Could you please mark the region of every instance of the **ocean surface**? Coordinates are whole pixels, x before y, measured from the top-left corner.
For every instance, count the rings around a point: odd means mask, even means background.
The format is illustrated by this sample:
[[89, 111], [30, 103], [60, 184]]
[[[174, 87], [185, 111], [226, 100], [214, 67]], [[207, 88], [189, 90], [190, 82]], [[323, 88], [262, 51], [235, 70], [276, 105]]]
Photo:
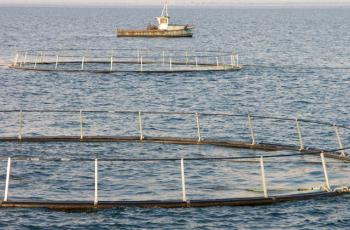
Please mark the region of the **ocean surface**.
[[[142, 28], [152, 21], [161, 11], [157, 8], [28, 8], [0, 7], [0, 110], [25, 109], [50, 110], [107, 110], [217, 112], [312, 119], [350, 126], [350, 8], [182, 8], [169, 9], [174, 22], [195, 25], [195, 37], [174, 39], [154, 38], [115, 38], [116, 27]], [[350, 225], [350, 196], [337, 197], [257, 207], [226, 207], [175, 209], [149, 209], [127, 208], [90, 212], [61, 212], [42, 209], [0, 209], [0, 228], [9, 229], [62, 229], [108, 229], [112, 228], [175, 229], [282, 229], [347, 229]], [[10, 69], [5, 65], [13, 61], [17, 51], [29, 49], [93, 49], [146, 48], [217, 50], [238, 53], [240, 62], [245, 67], [240, 71], [228, 72], [152, 74], [105, 74], [21, 71]], [[209, 146], [192, 146], [128, 143], [4, 143], [0, 144], [0, 157], [16, 156], [88, 158], [120, 158], [248, 156], [271, 154], [259, 151], [231, 149]], [[93, 162], [32, 162], [14, 161], [10, 187], [10, 199], [93, 200]], [[100, 163], [100, 197], [104, 200], [181, 199], [180, 162], [117, 163]], [[242, 163], [228, 162], [185, 162], [189, 199], [234, 197], [262, 195], [252, 191], [260, 188], [259, 162]], [[290, 192], [297, 188], [321, 185], [324, 181], [320, 164], [299, 164], [300, 160], [319, 162], [319, 157], [295, 158], [266, 162], [267, 184], [277, 191]], [[63, 132], [79, 135], [79, 124], [70, 120], [79, 121], [79, 114], [63, 118], [58, 115], [24, 114], [24, 135], [59, 134]], [[124, 117], [90, 117], [89, 134], [104, 134], [125, 129], [137, 133], [137, 118], [134, 123]], [[285, 128], [264, 122], [255, 121], [257, 140], [271, 142], [279, 138], [278, 143], [297, 144], [297, 135], [290, 131], [294, 124]], [[324, 147], [329, 149], [338, 147], [331, 127], [309, 129], [302, 124], [306, 145]], [[335, 185], [349, 185], [350, 167], [345, 164], [329, 163], [330, 182]], [[247, 121], [230, 120], [225, 122], [219, 121], [212, 127], [224, 138], [239, 137], [245, 140], [249, 139], [249, 132], [239, 136], [230, 124], [243, 124]], [[0, 136], [15, 135], [18, 129], [16, 122], [18, 114], [0, 114]], [[175, 134], [181, 136], [177, 118], [162, 120], [156, 117], [145, 121], [145, 135], [152, 132], [158, 134], [156, 128], [149, 128], [152, 121], [164, 128], [170, 126]], [[0, 192], [4, 188], [6, 161], [0, 161]], [[350, 146], [349, 131], [341, 130], [344, 146]], [[59, 119], [77, 124], [73, 130], [64, 122], [50, 122]], [[211, 121], [203, 121], [203, 130], [212, 125]], [[195, 125], [190, 130], [195, 137], [196, 133]], [[188, 119], [195, 122], [194, 117]]]

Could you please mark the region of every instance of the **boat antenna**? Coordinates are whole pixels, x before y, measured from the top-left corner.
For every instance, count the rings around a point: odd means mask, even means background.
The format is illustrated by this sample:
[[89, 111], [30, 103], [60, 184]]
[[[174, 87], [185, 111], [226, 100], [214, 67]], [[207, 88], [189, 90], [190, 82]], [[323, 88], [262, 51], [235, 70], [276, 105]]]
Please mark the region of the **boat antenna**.
[[161, 16], [163, 17], [166, 16], [164, 17], [169, 17], [168, 14], [168, 0], [163, 0], [163, 4], [164, 4]]

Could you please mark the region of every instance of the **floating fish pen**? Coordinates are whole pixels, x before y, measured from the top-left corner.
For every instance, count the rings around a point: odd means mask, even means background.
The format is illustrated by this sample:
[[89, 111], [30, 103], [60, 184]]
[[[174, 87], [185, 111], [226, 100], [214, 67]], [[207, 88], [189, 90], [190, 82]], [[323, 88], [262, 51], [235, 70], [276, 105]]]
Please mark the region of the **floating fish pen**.
[[167, 50], [159, 48], [152, 49], [113, 49], [67, 50], [30, 50], [17, 52], [13, 62], [9, 67], [22, 70], [43, 71], [81, 72], [83, 71], [97, 73], [133, 72], [140, 73], [161, 73], [184, 72], [219, 71], [234, 71], [239, 70], [243, 67], [239, 63], [238, 54], [232, 52], [210, 51], [178, 50]]
[[[343, 142], [348, 139], [350, 127], [324, 122], [304, 119], [263, 116], [248, 114], [173, 112], [117, 111], [105, 111], [79, 110], [73, 111], [9, 110], [0, 112], [2, 123], [0, 127], [0, 142], [17, 142], [23, 145], [28, 142], [78, 142], [82, 144], [89, 142], [109, 143], [118, 142], [154, 143], [161, 145], [212, 146], [213, 155], [171, 156], [164, 157], [161, 152], [156, 155], [147, 157], [138, 155], [131, 157], [113, 155], [101, 157], [66, 155], [58, 156], [18, 155], [0, 157], [0, 164], [7, 168], [3, 183], [5, 190], [1, 208], [17, 207], [22, 208], [45, 208], [61, 210], [92, 210], [125, 207], [160, 208], [183, 208], [196, 207], [262, 205], [324, 197], [331, 197], [349, 193], [348, 164], [350, 160], [348, 143]], [[220, 149], [231, 149], [227, 155], [220, 154]], [[39, 196], [28, 193], [38, 189]], [[141, 186], [151, 191], [139, 192]], [[25, 187], [35, 185], [35, 189]], [[208, 184], [219, 183], [212, 187]], [[85, 191], [80, 187], [85, 185]], [[20, 178], [32, 179], [28, 181]], [[238, 154], [239, 149], [244, 151]], [[52, 184], [55, 180], [60, 182]], [[20, 168], [21, 172], [15, 170]]]

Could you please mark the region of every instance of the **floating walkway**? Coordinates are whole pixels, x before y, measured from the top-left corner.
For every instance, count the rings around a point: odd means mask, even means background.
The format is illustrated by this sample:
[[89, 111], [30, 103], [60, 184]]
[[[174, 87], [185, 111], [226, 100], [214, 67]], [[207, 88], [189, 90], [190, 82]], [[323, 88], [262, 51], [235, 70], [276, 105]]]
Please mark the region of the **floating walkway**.
[[157, 48], [152, 49], [108, 49], [70, 50], [29, 50], [17, 52], [13, 62], [9, 67], [17, 69], [37, 71], [72, 72], [114, 73], [116, 72], [153, 73], [193, 72], [220, 71], [233, 71], [240, 70], [243, 66], [239, 64], [238, 55], [233, 52], [211, 51], [181, 50], [168, 50]]
[[185, 208], [206, 207], [221, 206], [246, 206], [269, 205], [285, 202], [297, 201], [327, 197], [332, 197], [350, 193], [347, 187], [345, 190], [333, 191], [329, 192], [325, 191], [300, 194], [296, 194], [279, 196], [249, 198], [216, 199], [210, 200], [166, 201], [159, 200], [141, 201], [114, 201], [116, 202], [101, 201], [96, 204], [93, 202], [87, 202], [67, 201], [63, 202], [47, 201], [4, 201], [0, 203], [0, 208], [42, 208], [66, 211], [85, 211], [102, 209], [121, 208], [133, 207], [134, 208]]
[[[349, 127], [330, 123], [296, 118], [288, 118], [261, 116], [247, 114], [173, 112], [118, 111], [93, 111], [73, 110], [69, 111], [49, 110], [8, 110], [0, 112], [3, 121], [10, 120], [16, 122], [10, 126], [4, 121], [0, 126], [1, 135], [10, 131], [4, 127], [11, 127], [18, 132], [16, 136], [0, 136], [0, 142], [19, 142], [23, 144], [27, 142], [129, 142], [198, 145], [208, 145], [246, 149], [253, 149], [270, 152], [266, 155], [214, 157], [173, 157], [165, 158], [161, 157], [151, 158], [88, 158], [50, 157], [46, 158], [38, 156], [31, 157], [27, 156], [0, 157], [0, 161], [7, 161], [7, 167], [4, 198], [0, 204], [0, 208], [46, 208], [60, 210], [93, 210], [124, 207], [159, 208], [182, 208], [220, 206], [245, 206], [274, 204], [282, 202], [311, 199], [321, 197], [331, 197], [349, 193], [349, 184], [331, 185], [327, 168], [326, 158], [331, 158], [337, 162], [350, 162], [350, 158], [347, 152], [349, 145], [344, 147], [341, 135], [350, 130]], [[92, 201], [76, 200], [52, 200], [41, 197], [37, 199], [10, 199], [11, 189], [11, 174], [13, 162], [22, 162], [39, 164], [49, 162], [56, 164], [67, 164], [67, 162], [94, 162], [94, 192]], [[123, 162], [127, 164], [134, 162], [152, 162], [160, 165], [164, 162], [178, 162], [179, 166], [178, 178], [180, 177], [181, 199], [121, 200], [103, 200], [100, 196], [100, 184], [104, 179], [100, 175], [100, 165], [107, 162]], [[195, 165], [215, 162], [229, 162], [234, 168], [246, 161], [257, 165], [260, 171], [260, 178], [262, 195], [242, 197], [198, 199], [190, 199], [186, 188], [188, 170], [185, 170], [187, 164]], [[268, 183], [272, 169], [269, 174], [265, 174], [266, 168], [266, 159], [283, 164], [282, 159], [287, 160], [289, 164], [291, 159], [297, 157], [305, 157], [297, 164], [307, 165], [304, 159], [309, 156], [318, 171], [323, 174], [324, 180], [319, 185], [317, 189], [312, 188], [304, 190], [296, 188], [288, 193], [271, 192], [274, 188]], [[86, 129], [94, 119], [102, 119], [98, 115], [114, 114], [118, 117], [136, 118], [135, 126], [139, 135], [119, 136], [112, 132], [110, 135], [85, 135]], [[246, 121], [246, 129], [249, 139], [245, 141], [223, 138], [207, 138], [209, 130], [205, 127], [203, 120], [209, 119], [208, 125], [223, 118]], [[26, 134], [25, 127], [29, 129], [37, 126], [34, 118], [45, 124], [50, 124], [42, 121], [41, 114], [56, 114], [51, 118], [57, 130], [57, 118], [67, 119], [66, 114], [74, 115], [76, 122], [67, 121], [71, 126], [62, 125], [62, 130], [71, 129], [76, 125], [80, 135], [41, 135], [36, 131], [34, 136]], [[271, 143], [258, 141], [257, 134], [258, 124], [267, 126], [261, 128], [266, 131], [270, 126], [264, 121], [271, 121], [278, 125], [294, 125], [296, 144], [291, 144], [275, 142]], [[189, 129], [185, 124], [183, 127], [176, 125], [176, 130], [182, 129], [194, 131], [195, 137], [153, 136], [146, 132], [155, 131], [154, 125], [149, 122], [151, 116], [156, 116], [152, 121], [160, 123], [164, 117], [177, 117], [171, 121], [179, 121], [186, 123], [184, 117], [190, 118], [190, 123], [193, 122], [193, 129]], [[310, 128], [310, 124], [315, 125], [319, 131], [311, 130], [314, 135], [320, 133], [319, 129], [333, 130], [333, 140], [338, 146], [332, 149], [321, 146], [314, 146], [308, 147], [304, 144], [307, 137], [303, 132]], [[228, 132], [222, 126], [216, 126], [223, 132]], [[116, 117], [110, 117], [113, 123], [116, 122]], [[272, 132], [279, 136], [283, 133]], [[147, 129], [147, 123], [153, 129]], [[29, 126], [33, 121], [33, 127]], [[278, 174], [273, 176], [279, 178]], [[122, 124], [126, 124], [123, 119]]]

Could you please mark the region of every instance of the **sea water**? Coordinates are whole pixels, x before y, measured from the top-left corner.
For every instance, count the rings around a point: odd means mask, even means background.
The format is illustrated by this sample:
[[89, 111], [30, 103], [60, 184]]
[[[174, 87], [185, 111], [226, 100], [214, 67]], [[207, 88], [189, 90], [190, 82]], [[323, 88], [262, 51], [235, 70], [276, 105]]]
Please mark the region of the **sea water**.
[[[12, 62], [17, 51], [28, 49], [100, 49], [155, 47], [163, 47], [169, 49], [205, 49], [237, 52], [245, 69], [235, 72], [152, 74], [111, 74], [34, 72], [18, 71], [0, 66], [0, 110], [21, 109], [76, 109], [220, 112], [243, 113], [288, 117], [300, 117], [349, 125], [350, 103], [348, 99], [350, 82], [350, 8], [344, 8], [199, 8], [181, 8], [171, 9], [170, 13], [174, 22], [195, 25], [194, 37], [174, 39], [156, 38], [115, 38], [116, 27], [133, 28], [143, 28], [159, 14], [159, 8], [24, 8], [2, 7], [0, 11], [0, 60], [4, 63]], [[303, 229], [326, 228], [346, 228], [349, 224], [349, 196], [338, 197], [255, 207], [220, 207], [189, 209], [149, 209], [125, 208], [86, 213], [82, 212], [69, 213], [38, 209], [0, 209], [0, 227], [8, 229], [23, 228], [33, 229], [44, 228], [58, 229], [63, 228], [106, 229], [113, 228], [196, 228], [200, 229], [217, 228], [262, 228], [277, 229], [285, 227]], [[252, 155], [264, 153], [260, 152], [216, 148], [208, 146], [172, 146], [156, 144], [119, 143], [72, 143], [68, 144], [56, 143], [37, 144], [0, 143], [0, 153], [4, 157], [17, 155], [51, 157], [59, 156], [68, 157], [170, 157]], [[93, 200], [93, 164], [18, 163], [13, 164], [13, 176], [10, 187], [10, 197]], [[101, 186], [101, 195], [110, 200], [181, 198], [179, 165], [143, 164], [103, 164], [101, 169], [106, 179]], [[199, 172], [190, 176], [188, 188], [190, 198], [229, 197], [240, 189], [237, 179], [240, 166], [229, 167], [216, 162], [211, 168], [204, 165], [196, 169], [188, 164], [187, 173]], [[273, 167], [273, 174], [280, 173], [287, 177], [294, 174], [298, 169], [281, 172], [286, 167], [282, 164]], [[309, 166], [308, 173], [322, 179], [320, 172], [311, 172], [319, 166]], [[6, 162], [2, 162], [0, 180], [5, 181]], [[259, 172], [258, 165], [249, 165], [244, 169]], [[350, 139], [344, 134], [344, 145], [349, 144]], [[254, 189], [259, 184], [257, 180], [251, 185]], [[324, 134], [327, 139], [335, 138], [330, 134]], [[231, 169], [218, 173], [220, 168]], [[339, 171], [347, 172], [348, 166]], [[218, 175], [223, 176], [217, 182]], [[14, 123], [13, 130], [18, 129]], [[136, 182], [144, 181], [143, 185]]]

